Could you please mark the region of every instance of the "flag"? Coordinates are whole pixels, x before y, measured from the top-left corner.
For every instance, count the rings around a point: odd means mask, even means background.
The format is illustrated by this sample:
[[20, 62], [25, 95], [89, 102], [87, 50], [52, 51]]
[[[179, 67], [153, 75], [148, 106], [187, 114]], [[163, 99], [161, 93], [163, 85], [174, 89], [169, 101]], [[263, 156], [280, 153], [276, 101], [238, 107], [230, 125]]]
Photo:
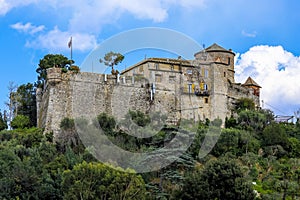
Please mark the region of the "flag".
[[71, 37], [69, 42], [68, 43], [68, 47], [71, 48], [72, 46], [72, 37]]

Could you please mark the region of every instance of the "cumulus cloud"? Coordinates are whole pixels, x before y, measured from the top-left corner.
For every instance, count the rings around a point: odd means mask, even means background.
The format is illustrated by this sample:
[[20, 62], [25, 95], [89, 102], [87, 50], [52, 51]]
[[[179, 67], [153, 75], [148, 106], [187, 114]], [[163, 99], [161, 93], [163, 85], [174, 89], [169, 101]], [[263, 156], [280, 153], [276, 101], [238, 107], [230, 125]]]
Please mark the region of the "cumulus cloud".
[[11, 9], [24, 6], [34, 3], [36, 3], [39, 1], [37, 0], [0, 0], [0, 16], [3, 15], [7, 14]]
[[[154, 22], [164, 22], [168, 17], [168, 12], [170, 8], [175, 6], [185, 8], [204, 7], [206, 0], [153, 0], [149, 1], [131, 0], [88, 0], [90, 1], [82, 0], [76, 0], [78, 1], [68, 0], [63, 1], [55, 0], [0, 0], [0, 15], [4, 15], [10, 11], [11, 9], [34, 4], [36, 9], [41, 8], [41, 10], [47, 9], [47, 7], [53, 11], [58, 13], [63, 11], [68, 13], [65, 16], [68, 23], [67, 30], [63, 31], [58, 31], [59, 29], [50, 30], [50, 32], [41, 34], [36, 41], [27, 42], [27, 46], [30, 47], [34, 46], [38, 48], [38, 43], [47, 37], [49, 44], [40, 46], [44, 48], [51, 47], [59, 48], [61, 43], [61, 39], [65, 37], [66, 32], [78, 33], [78, 35], [84, 36], [89, 39], [81, 45], [80, 49], [85, 49], [93, 45], [96, 36], [100, 33], [103, 26], [109, 24], [115, 23], [124, 14], [128, 14], [140, 20], [151, 20]], [[18, 23], [11, 26], [19, 31], [33, 34], [45, 29], [45, 27], [35, 27], [30, 23], [23, 24]], [[56, 42], [52, 39], [59, 39]], [[57, 34], [63, 34], [60, 36]]]
[[[68, 48], [68, 43], [70, 39], [71, 35], [69, 32], [66, 32], [62, 31], [57, 27], [54, 28], [54, 29], [50, 31], [46, 34], [40, 35], [35, 39], [31, 41], [27, 41], [26, 46], [31, 48], [42, 49], [49, 49], [53, 51], [58, 51], [67, 50]], [[72, 34], [72, 39], [73, 49], [79, 50], [82, 51], [86, 51], [96, 47], [97, 44], [95, 36], [93, 35], [81, 33], [76, 33]]]
[[46, 28], [45, 27], [44, 25], [36, 26], [35, 26], [28, 22], [29, 23], [23, 24], [19, 22], [10, 26], [12, 27], [12, 28], [17, 30], [21, 32], [32, 34], [34, 34], [38, 32], [42, 31]]
[[[300, 109], [300, 89], [298, 83], [300, 79], [300, 58], [287, 51], [281, 46], [272, 46], [262, 45], [260, 46], [255, 46], [245, 53], [241, 55], [237, 54], [236, 67], [236, 77], [238, 82], [244, 82], [250, 75], [259, 84], [262, 86], [261, 98], [266, 103], [266, 107], [273, 106], [273, 110], [280, 115], [287, 114], [291, 115], [296, 110]], [[274, 110], [275, 107], [278, 110]]]

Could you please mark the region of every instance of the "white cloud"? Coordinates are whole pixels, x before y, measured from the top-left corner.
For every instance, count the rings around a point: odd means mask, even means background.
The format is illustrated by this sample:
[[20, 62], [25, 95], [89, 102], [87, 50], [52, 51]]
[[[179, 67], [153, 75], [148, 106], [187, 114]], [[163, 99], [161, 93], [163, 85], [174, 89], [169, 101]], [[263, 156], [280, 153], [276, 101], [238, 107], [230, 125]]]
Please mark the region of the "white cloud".
[[251, 32], [247, 32], [244, 30], [242, 30], [242, 35], [246, 37], [250, 37], [253, 38], [257, 36], [257, 32], [255, 31]]
[[38, 32], [42, 31], [46, 28], [45, 27], [44, 25], [36, 26], [35, 26], [28, 22], [29, 23], [23, 24], [19, 22], [10, 26], [12, 27], [12, 28], [17, 30], [21, 32], [32, 34], [34, 34]]
[[0, 15], [4, 15], [8, 13], [11, 9], [24, 6], [34, 3], [36, 3], [39, 1], [37, 0], [0, 0]]
[[[261, 99], [265, 101], [268, 104], [278, 109], [274, 111], [281, 115], [284, 114], [291, 114], [300, 107], [300, 89], [298, 83], [300, 79], [300, 58], [285, 50], [284, 50], [282, 46], [272, 46], [262, 45], [252, 47], [248, 52], [241, 54], [237, 60], [236, 67], [236, 77], [238, 82], [244, 82], [248, 76], [253, 77], [256, 82], [262, 86]], [[278, 113], [279, 112], [278, 110], [283, 111], [284, 113]]]
[[[91, 50], [87, 48], [94, 46], [95, 36], [98, 36], [104, 25], [116, 23], [119, 20], [123, 14], [128, 14], [140, 20], [151, 20], [154, 22], [164, 22], [168, 17], [168, 12], [170, 8], [177, 6], [177, 7], [188, 8], [203, 7], [206, 0], [153, 0], [149, 1], [131, 0], [80, 0], [75, 1], [71, 0], [60, 1], [58, 0], [0, 0], [0, 14], [4, 15], [12, 9], [33, 4], [37, 10], [39, 7], [41, 10], [50, 9], [54, 13], [64, 12], [65, 21], [67, 22], [67, 30], [63, 31], [59, 30], [61, 27], [51, 30], [47, 33], [40, 33], [36, 40], [27, 42], [27, 47], [58, 49], [64, 46], [61, 45], [62, 40], [66, 38], [66, 33], [78, 33], [78, 37], [82, 39], [83, 35], [87, 40], [83, 43], [79, 42], [77, 48], [81, 50]], [[29, 23], [24, 24], [19, 23], [12, 25], [12, 28], [27, 33], [33, 34], [38, 32], [44, 30], [44, 26], [36, 27]], [[48, 19], [52, 21], [56, 19]]]
[[4, 0], [0, 0], [0, 15], [4, 15], [11, 9], [9, 4]]
[[58, 29], [58, 27], [55, 27], [54, 29], [43, 35], [39, 35], [36, 39], [31, 41], [27, 41], [26, 46], [31, 48], [44, 49], [49, 49], [53, 51], [58, 51], [67, 50], [68, 48], [68, 43], [70, 39], [71, 36], [72, 36], [72, 42], [73, 46], [72, 46], [74, 50], [86, 51], [91, 49], [95, 47], [97, 44], [95, 36], [93, 35], [81, 33], [76, 33], [72, 34], [72, 35], [68, 32], [65, 32]]

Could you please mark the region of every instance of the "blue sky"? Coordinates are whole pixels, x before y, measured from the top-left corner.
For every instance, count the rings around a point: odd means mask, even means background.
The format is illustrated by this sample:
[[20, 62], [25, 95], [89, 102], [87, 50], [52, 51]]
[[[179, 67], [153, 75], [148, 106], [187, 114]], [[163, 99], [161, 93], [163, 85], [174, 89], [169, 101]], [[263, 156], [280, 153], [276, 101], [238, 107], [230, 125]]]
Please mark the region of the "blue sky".
[[[200, 44], [210, 45], [216, 43], [227, 49], [231, 48], [236, 54], [236, 81], [243, 83], [250, 74], [262, 87], [262, 99], [266, 108], [272, 108], [276, 114], [285, 115], [291, 115], [300, 108], [300, 90], [298, 84], [300, 77], [300, 39], [299, 35], [300, 25], [300, 2], [296, 0], [228, 0], [224, 1], [216, 0], [153, 0], [149, 1], [131, 0], [79, 0], [75, 1], [67, 0], [62, 1], [54, 0], [0, 0], [0, 56], [1, 62], [0, 85], [0, 109], [5, 109], [4, 103], [7, 99], [8, 92], [7, 87], [11, 80], [19, 85], [24, 83], [36, 81], [37, 75], [35, 71], [40, 60], [48, 53], [70, 55], [70, 50], [67, 45], [70, 37], [73, 36], [73, 58], [79, 66], [96, 46], [111, 37], [122, 32], [137, 28], [150, 27], [160, 27], [175, 30], [192, 38]], [[144, 53], [137, 53], [134, 60], [140, 60], [144, 59]], [[147, 56], [158, 56], [153, 52], [149, 51]]]

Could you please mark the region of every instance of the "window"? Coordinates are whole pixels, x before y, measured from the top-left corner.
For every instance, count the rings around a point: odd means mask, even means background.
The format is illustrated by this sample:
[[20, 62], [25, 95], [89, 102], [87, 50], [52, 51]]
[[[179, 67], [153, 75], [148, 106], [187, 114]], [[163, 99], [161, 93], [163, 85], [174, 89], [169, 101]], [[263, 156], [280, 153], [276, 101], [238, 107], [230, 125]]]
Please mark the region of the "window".
[[162, 80], [162, 75], [158, 74], [155, 74], [155, 82], [161, 82]]
[[208, 98], [204, 98], [204, 103], [208, 104], [206, 103], [208, 103]]
[[174, 71], [174, 65], [170, 65], [170, 70], [173, 71]]
[[226, 72], [224, 72], [224, 77], [226, 77]]
[[228, 65], [232, 64], [231, 63], [231, 60], [229, 56], [228, 58]]
[[208, 89], [208, 85], [206, 84], [204, 84], [204, 90], [207, 91]]
[[189, 94], [192, 93], [192, 83], [188, 83], [188, 92]]
[[209, 74], [208, 69], [205, 69], [204, 72], [204, 77], [207, 78], [208, 78]]
[[158, 63], [154, 63], [156, 64], [154, 65], [156, 70], [160, 69], [159, 68], [159, 64]]
[[190, 75], [192, 74], [192, 70], [187, 70], [187, 74]]

